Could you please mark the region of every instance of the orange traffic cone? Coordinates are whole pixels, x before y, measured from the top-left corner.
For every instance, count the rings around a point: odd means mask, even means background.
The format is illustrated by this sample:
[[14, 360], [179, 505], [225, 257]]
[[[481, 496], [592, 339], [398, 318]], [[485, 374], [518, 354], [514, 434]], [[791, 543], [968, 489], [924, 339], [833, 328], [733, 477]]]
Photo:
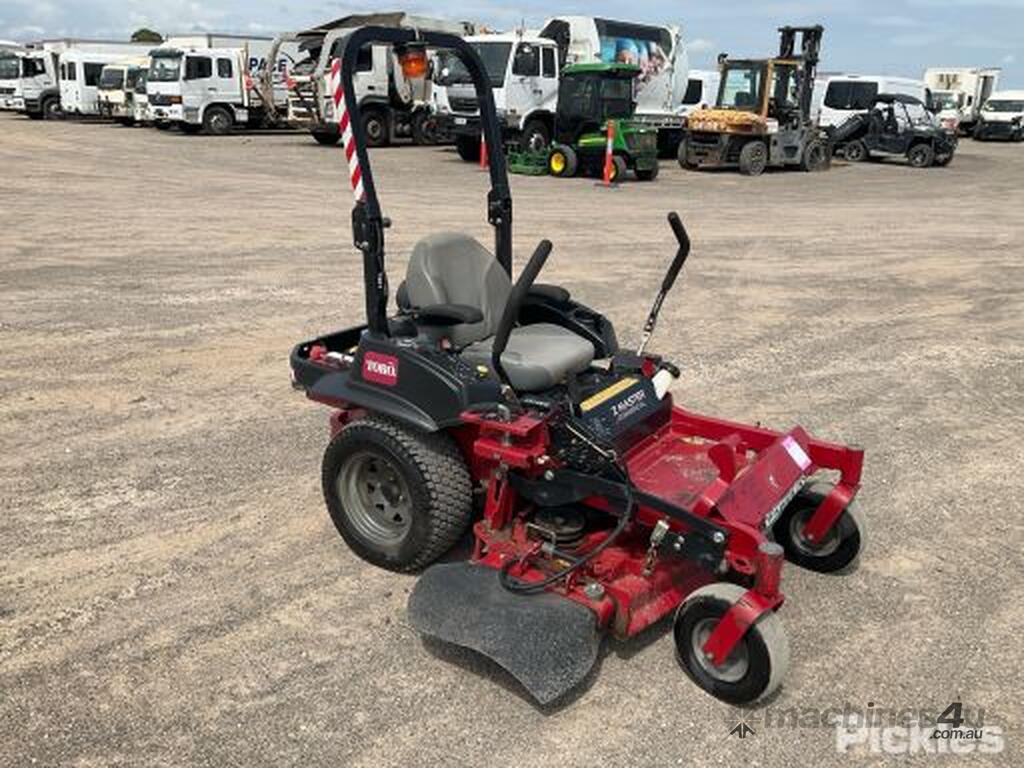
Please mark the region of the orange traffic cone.
[[614, 169], [613, 155], [613, 147], [615, 132], [615, 124], [613, 120], [607, 120], [607, 133], [606, 152], [603, 173], [603, 183], [607, 188], [612, 185]]
[[487, 145], [485, 134], [481, 130], [480, 151], [480, 155], [479, 166], [481, 170], [489, 170], [489, 161]]

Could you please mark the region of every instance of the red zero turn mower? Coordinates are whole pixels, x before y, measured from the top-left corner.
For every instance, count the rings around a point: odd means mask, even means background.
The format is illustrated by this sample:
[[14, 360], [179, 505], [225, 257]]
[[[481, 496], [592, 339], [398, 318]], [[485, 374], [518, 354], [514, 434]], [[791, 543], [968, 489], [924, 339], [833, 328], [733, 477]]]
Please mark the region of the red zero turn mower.
[[[475, 649], [507, 668], [540, 703], [552, 702], [581, 681], [596, 660], [603, 632], [627, 639], [674, 613], [674, 638], [681, 667], [703, 689], [731, 703], [751, 702], [770, 693], [781, 683], [788, 661], [788, 645], [777, 615], [783, 559], [822, 573], [851, 565], [860, 551], [862, 531], [852, 506], [861, 478], [863, 451], [815, 439], [799, 426], [783, 433], [700, 415], [674, 404], [667, 385], [680, 373], [670, 362], [645, 350], [661, 305], [689, 253], [689, 239], [677, 215], [667, 217], [679, 246], [635, 351], [621, 350], [609, 319], [574, 300], [565, 288], [534, 283], [553, 246], [543, 239], [514, 284], [511, 279], [511, 200], [492, 94], [484, 66], [474, 49], [455, 36], [407, 29], [362, 27], [345, 37], [335, 73], [338, 89], [350, 93], [357, 52], [368, 43], [392, 44], [402, 60], [423, 57], [427, 47], [449, 49], [463, 60], [476, 87], [489, 158], [488, 218], [495, 230], [495, 253], [465, 234], [430, 234], [415, 246], [391, 317], [384, 261], [384, 231], [390, 224], [380, 211], [357, 105], [340, 100], [339, 115], [357, 201], [352, 216], [355, 245], [363, 254], [367, 323], [300, 344], [290, 355], [294, 381], [310, 398], [335, 408], [323, 468], [323, 488], [331, 518], [350, 548], [371, 563], [401, 572], [424, 569], [408, 601], [409, 618], [419, 632]], [[431, 565], [471, 528], [476, 541], [470, 561]], [[834, 482], [819, 482], [818, 472], [832, 470]]]

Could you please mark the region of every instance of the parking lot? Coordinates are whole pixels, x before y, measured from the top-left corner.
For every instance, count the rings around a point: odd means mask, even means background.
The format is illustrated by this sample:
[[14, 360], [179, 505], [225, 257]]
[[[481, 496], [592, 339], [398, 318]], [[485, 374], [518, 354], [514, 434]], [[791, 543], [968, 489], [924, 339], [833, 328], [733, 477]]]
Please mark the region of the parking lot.
[[[674, 396], [692, 409], [784, 428], [794, 424], [866, 448], [861, 503], [871, 539], [859, 569], [839, 578], [785, 569], [783, 619], [793, 652], [789, 678], [765, 709], [736, 710], [704, 694], [678, 668], [668, 624], [632, 644], [607, 643], [599, 670], [578, 695], [552, 709], [538, 709], [510, 677], [479, 656], [421, 641], [404, 617], [413, 578], [369, 567], [345, 548], [326, 515], [319, 487], [328, 413], [290, 389], [287, 356], [296, 342], [358, 322], [363, 311], [360, 255], [352, 248], [344, 155], [295, 132], [203, 138], [94, 123], [35, 122], [0, 114], [0, 547], [0, 765], [264, 765], [825, 765], [884, 763], [866, 744], [839, 755], [833, 727], [765, 724], [765, 713], [868, 707], [940, 711], [956, 700], [1005, 730], [1002, 754], [935, 757], [947, 764], [1020, 764], [1022, 670], [1020, 628], [1024, 618], [1021, 427], [1024, 410], [1024, 147], [964, 140], [950, 168], [916, 171], [894, 163], [836, 164], [829, 173], [770, 172], [761, 178], [684, 171], [665, 160], [658, 181], [603, 189], [590, 180], [513, 177], [516, 254], [520, 267], [539, 238], [555, 242], [543, 282], [559, 283], [615, 320], [621, 341], [636, 339], [674, 245], [665, 214], [678, 209], [694, 240], [693, 254], [662, 315], [654, 347], [684, 368]], [[459, 228], [492, 242], [485, 218], [486, 176], [447, 148], [375, 149], [374, 168], [386, 216], [393, 288], [415, 240], [431, 232]], [[745, 719], [757, 732], [742, 741], [728, 731]]]

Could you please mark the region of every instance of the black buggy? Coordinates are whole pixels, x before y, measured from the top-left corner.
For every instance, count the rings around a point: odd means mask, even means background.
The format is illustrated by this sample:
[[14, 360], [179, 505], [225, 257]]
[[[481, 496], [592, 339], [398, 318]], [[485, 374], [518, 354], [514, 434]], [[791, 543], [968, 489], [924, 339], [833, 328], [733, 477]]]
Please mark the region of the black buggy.
[[901, 94], [878, 94], [874, 107], [868, 112], [852, 116], [836, 128], [831, 137], [835, 153], [851, 162], [859, 162], [875, 157], [905, 157], [910, 166], [917, 168], [948, 165], [952, 160], [957, 144], [957, 138], [938, 126], [923, 102], [914, 97]]

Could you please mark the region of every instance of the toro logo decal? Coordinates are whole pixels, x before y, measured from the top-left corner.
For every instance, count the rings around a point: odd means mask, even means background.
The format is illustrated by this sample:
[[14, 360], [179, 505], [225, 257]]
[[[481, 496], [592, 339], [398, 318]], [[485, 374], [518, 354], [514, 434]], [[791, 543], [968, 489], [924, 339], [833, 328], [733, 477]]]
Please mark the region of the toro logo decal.
[[395, 386], [398, 382], [398, 357], [367, 351], [364, 356], [362, 368], [362, 378], [366, 381], [388, 386]]

